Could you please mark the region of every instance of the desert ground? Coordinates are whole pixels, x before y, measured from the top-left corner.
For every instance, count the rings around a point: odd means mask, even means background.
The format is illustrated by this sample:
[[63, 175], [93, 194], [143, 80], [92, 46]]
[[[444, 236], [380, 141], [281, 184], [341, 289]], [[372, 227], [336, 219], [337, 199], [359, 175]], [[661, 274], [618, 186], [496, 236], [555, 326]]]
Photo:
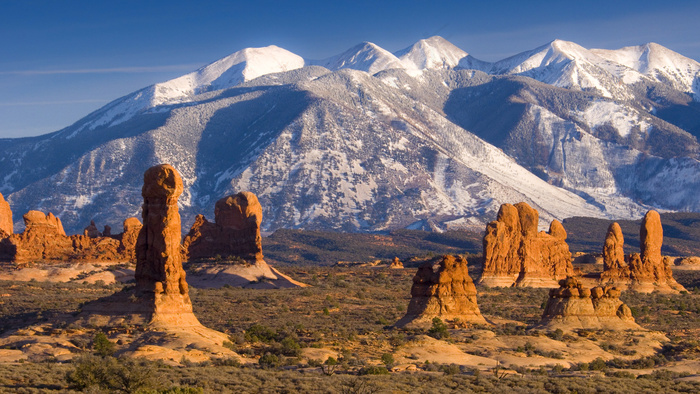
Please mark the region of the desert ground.
[[[59, 392], [93, 390], [108, 392], [283, 392], [313, 391], [328, 392], [433, 392], [514, 390], [518, 392], [697, 392], [700, 388], [700, 271], [675, 271], [676, 279], [689, 290], [683, 294], [669, 294], [624, 292], [621, 298], [631, 308], [637, 322], [647, 331], [580, 330], [568, 332], [532, 329], [541, 317], [548, 289], [478, 287], [478, 305], [489, 325], [472, 325], [456, 322], [441, 322], [426, 330], [391, 327], [406, 313], [415, 268], [387, 269], [387, 263], [325, 266], [286, 265], [277, 269], [307, 287], [286, 287], [262, 286], [267, 280], [261, 277], [251, 289], [233, 286], [189, 288], [195, 314], [204, 326], [226, 333], [230, 340], [225, 345], [242, 357], [201, 361], [183, 356], [171, 363], [122, 357], [117, 346], [101, 344], [99, 328], [81, 328], [80, 335], [66, 336], [74, 351], [48, 356], [47, 345], [32, 343], [35, 353], [4, 347], [0, 352], [0, 392]], [[82, 304], [109, 295], [131, 284], [114, 281], [133, 266], [111, 264], [55, 267], [48, 276], [37, 265], [14, 271], [15, 277], [4, 276], [0, 286], [0, 333], [3, 337], [14, 332], [50, 325], [79, 313]], [[470, 264], [470, 276], [479, 277], [479, 264]], [[197, 267], [186, 265], [189, 277], [197, 276]], [[107, 332], [105, 336], [113, 342], [116, 334]], [[70, 332], [70, 326], [59, 331]]]

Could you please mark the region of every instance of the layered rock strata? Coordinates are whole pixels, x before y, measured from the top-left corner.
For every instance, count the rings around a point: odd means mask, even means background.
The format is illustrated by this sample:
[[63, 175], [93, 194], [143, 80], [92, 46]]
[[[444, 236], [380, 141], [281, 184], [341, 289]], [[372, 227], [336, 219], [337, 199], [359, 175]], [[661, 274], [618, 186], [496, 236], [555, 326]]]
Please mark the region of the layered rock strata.
[[457, 319], [461, 322], [480, 324], [486, 324], [486, 320], [481, 314], [477, 304], [477, 294], [475, 286], [468, 273], [467, 262], [463, 257], [444, 256], [439, 260], [425, 263], [419, 268], [413, 279], [413, 285], [411, 289], [411, 299], [405, 316], [396, 323], [395, 327], [421, 327], [430, 326], [432, 319], [437, 317], [443, 320], [453, 320]]
[[621, 291], [613, 286], [601, 286], [590, 289], [582, 286], [577, 279], [569, 277], [560, 281], [560, 287], [551, 291], [539, 326], [551, 329], [573, 330], [578, 329], [603, 329], [612, 330], [643, 329], [636, 324], [629, 308], [619, 298]]
[[657, 290], [662, 292], [677, 293], [686, 289], [674, 280], [670, 266], [661, 254], [661, 249], [663, 242], [663, 230], [659, 213], [653, 210], [649, 210], [644, 217], [640, 229], [640, 253], [625, 255], [623, 250], [624, 240], [620, 226], [616, 223], [611, 224], [607, 233], [603, 250], [604, 264], [604, 270], [600, 278], [601, 283], [614, 285], [623, 289], [628, 289], [640, 292], [651, 292]]
[[25, 229], [21, 234], [12, 234], [0, 240], [0, 260], [18, 263], [37, 261], [66, 261], [79, 262], [108, 261], [135, 261], [135, 239], [142, 224], [135, 218], [125, 220], [124, 232], [120, 234], [103, 236], [97, 231], [93, 222], [82, 235], [66, 236], [60, 219], [51, 213], [45, 214], [39, 211], [30, 211], [23, 216]]
[[483, 271], [478, 283], [488, 286], [502, 286], [556, 287], [558, 280], [573, 275], [574, 271], [571, 262], [571, 254], [566, 242], [567, 234], [561, 223], [555, 220], [550, 224], [549, 232], [538, 232], [539, 213], [526, 203], [522, 202], [515, 205], [503, 204], [499, 210], [497, 220], [489, 223], [483, 240]]
[[256, 196], [250, 192], [242, 192], [220, 199], [215, 205], [215, 222], [211, 223], [202, 215], [198, 215], [183, 243], [187, 260], [215, 257], [219, 256], [227, 260], [234, 258], [249, 261], [259, 261], [263, 260], [260, 229], [262, 218], [262, 208]]

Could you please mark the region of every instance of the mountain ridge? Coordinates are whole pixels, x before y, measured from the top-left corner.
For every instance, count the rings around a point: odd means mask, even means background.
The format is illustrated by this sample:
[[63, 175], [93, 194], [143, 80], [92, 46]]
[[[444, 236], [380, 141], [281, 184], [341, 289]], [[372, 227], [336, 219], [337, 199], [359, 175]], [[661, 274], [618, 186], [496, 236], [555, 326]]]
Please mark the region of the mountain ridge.
[[[694, 92], [676, 80], [648, 70], [661, 70], [686, 82], [698, 63], [654, 44], [647, 45], [652, 58], [679, 59], [686, 72], [675, 71], [667, 61], [647, 62], [654, 67], [643, 68], [628, 61], [644, 51], [623, 48], [616, 64], [613, 51], [597, 53], [561, 39], [503, 60], [495, 73], [493, 63], [482, 62], [440, 37], [432, 37], [393, 53], [367, 41], [324, 61], [310, 61], [276, 46], [242, 50], [178, 78], [148, 87], [116, 100], [66, 128], [44, 136], [6, 140], [0, 148], [0, 186], [17, 216], [29, 209], [53, 210], [70, 231], [78, 231], [93, 219], [119, 229], [119, 220], [138, 214], [138, 181], [147, 166], [165, 161], [178, 167], [186, 187], [181, 200], [184, 227], [197, 212], [209, 215], [215, 201], [226, 194], [246, 189], [257, 193], [265, 209], [264, 229], [295, 228], [354, 231], [382, 231], [397, 228], [449, 229], [463, 227], [481, 230], [502, 203], [525, 200], [542, 212], [543, 220], [585, 215], [604, 218], [635, 218], [647, 209], [700, 211], [698, 192], [700, 112]], [[653, 73], [650, 77], [631, 66]]]

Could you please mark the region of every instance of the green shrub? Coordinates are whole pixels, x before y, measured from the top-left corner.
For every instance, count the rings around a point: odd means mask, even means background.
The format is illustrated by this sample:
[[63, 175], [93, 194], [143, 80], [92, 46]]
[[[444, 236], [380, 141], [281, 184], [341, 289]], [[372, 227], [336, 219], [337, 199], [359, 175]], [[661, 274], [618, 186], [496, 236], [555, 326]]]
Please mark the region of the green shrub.
[[276, 331], [261, 324], [255, 323], [245, 331], [245, 340], [252, 343], [257, 342], [261, 342], [268, 343], [275, 339], [277, 335]]
[[281, 363], [281, 362], [278, 356], [270, 353], [267, 353], [260, 357], [258, 363], [261, 367], [265, 369], [269, 369], [278, 367]]
[[97, 332], [93, 339], [92, 347], [94, 352], [99, 356], [106, 357], [114, 355], [115, 347], [114, 343], [111, 342], [103, 332]]
[[428, 335], [434, 338], [439, 339], [449, 338], [449, 333], [446, 325], [440, 318], [436, 317], [432, 319], [432, 327], [428, 331]]

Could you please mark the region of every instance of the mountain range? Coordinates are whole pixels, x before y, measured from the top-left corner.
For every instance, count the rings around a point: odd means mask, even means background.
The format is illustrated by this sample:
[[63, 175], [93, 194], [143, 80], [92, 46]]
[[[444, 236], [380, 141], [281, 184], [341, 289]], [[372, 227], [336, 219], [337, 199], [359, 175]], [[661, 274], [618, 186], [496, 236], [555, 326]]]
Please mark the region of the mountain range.
[[370, 232], [400, 228], [440, 230], [459, 228], [483, 229], [502, 203], [525, 201], [540, 211], [543, 226], [552, 219], [579, 216], [614, 219], [638, 219], [647, 209], [700, 212], [700, 63], [653, 43], [614, 50], [588, 49], [561, 39], [494, 63], [481, 61], [441, 37], [432, 37], [393, 53], [367, 41], [329, 59], [309, 60], [276, 46], [244, 49], [179, 78], [150, 86], [113, 101], [62, 130], [36, 137], [0, 140], [0, 191], [12, 205], [16, 227], [22, 229], [21, 215], [31, 209], [50, 211], [60, 217], [68, 233], [80, 232], [92, 220], [119, 229], [124, 218], [140, 215], [142, 175], [149, 166], [169, 162], [180, 171], [186, 188], [179, 202], [185, 230], [198, 212], [212, 218], [214, 202], [223, 196], [247, 189], [257, 194], [264, 209], [263, 230], [286, 228]]

